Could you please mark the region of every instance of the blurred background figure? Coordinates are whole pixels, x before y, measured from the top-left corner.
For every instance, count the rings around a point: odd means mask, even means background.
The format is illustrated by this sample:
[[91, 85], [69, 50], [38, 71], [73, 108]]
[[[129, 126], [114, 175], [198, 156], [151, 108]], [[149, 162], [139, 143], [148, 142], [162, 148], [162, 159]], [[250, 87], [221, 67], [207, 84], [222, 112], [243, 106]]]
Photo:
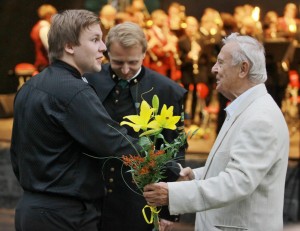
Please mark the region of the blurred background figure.
[[211, 101], [213, 95], [213, 91], [215, 87], [215, 76], [211, 73], [211, 69], [215, 63], [218, 54], [220, 50], [221, 44], [223, 26], [223, 22], [219, 12], [215, 9], [211, 8], [205, 8], [204, 12], [200, 20], [200, 33], [203, 38], [205, 42], [205, 46], [203, 50], [203, 57], [206, 57], [207, 61], [206, 67], [208, 71], [207, 75], [207, 79], [208, 95], [205, 99], [206, 105], [209, 105]]
[[35, 60], [34, 65], [39, 72], [49, 65], [48, 52], [48, 39], [47, 35], [50, 28], [51, 19], [52, 15], [56, 14], [57, 13], [57, 9], [53, 6], [49, 4], [44, 4], [39, 7], [37, 11], [39, 19], [39, 20], [33, 27], [31, 31], [30, 36], [33, 42], [34, 42], [35, 52]]
[[[197, 88], [197, 83], [203, 83], [207, 84], [207, 60], [202, 55], [203, 53], [204, 43], [203, 39], [200, 34], [199, 29], [199, 25], [198, 21], [195, 17], [189, 16], [186, 19], [186, 23], [185, 34], [179, 39], [178, 44], [179, 56], [182, 62], [181, 67], [181, 75], [182, 73], [181, 82], [186, 90], [191, 91], [185, 98], [184, 107], [186, 110], [186, 119], [190, 119], [191, 124], [200, 124], [202, 119], [201, 112], [204, 106], [202, 102], [198, 101]], [[200, 119], [196, 115], [196, 109], [198, 105], [201, 108], [198, 110]], [[190, 102], [190, 105], [187, 105], [187, 102]]]
[[233, 16], [237, 24], [237, 27], [240, 29], [242, 27], [242, 23], [243, 19], [246, 15], [246, 13], [243, 6], [239, 5], [240, 6], [236, 6], [234, 9], [234, 11]]
[[129, 20], [139, 25], [143, 28], [147, 27], [146, 26], [146, 22], [150, 19], [150, 15], [145, 4], [143, 0], [133, 0], [131, 4], [126, 8], [126, 12], [130, 15], [131, 19]]
[[297, 18], [297, 14], [298, 10], [296, 4], [292, 3], [287, 3], [285, 6], [283, 14], [283, 16], [278, 18], [278, 32], [282, 34], [283, 37], [293, 39], [296, 33], [299, 26], [299, 19]]
[[131, 4], [132, 10], [135, 12], [141, 12], [144, 16], [145, 18], [149, 18], [150, 16], [150, 15], [145, 4], [143, 0], [133, 0]]
[[221, 39], [221, 30], [223, 26], [223, 23], [220, 15], [218, 11], [212, 8], [206, 8], [200, 20], [200, 31], [203, 36], [205, 36], [205, 39], [211, 43], [219, 43]]
[[277, 23], [278, 25], [278, 14], [274, 11], [268, 11], [265, 15], [265, 16], [263, 20], [263, 24], [264, 38], [269, 39], [277, 38], [278, 36]]
[[171, 31], [178, 37], [182, 36], [184, 33], [184, 29], [186, 25], [185, 22], [186, 15], [185, 12], [185, 6], [182, 5], [177, 2], [172, 2], [169, 6], [167, 10], [168, 18], [168, 24]]
[[158, 9], [151, 13], [151, 18], [153, 23], [151, 27], [147, 30], [147, 34], [148, 46], [147, 55], [144, 61], [144, 65], [157, 72], [174, 80], [178, 80], [180, 77], [179, 67], [181, 63], [178, 53], [177, 45], [178, 39], [170, 30], [168, 24], [168, 17], [166, 13], [162, 10]]
[[[277, 13], [273, 11], [269, 11], [265, 14], [263, 22], [263, 27], [264, 41], [266, 52], [266, 66], [268, 75], [268, 79], [266, 82], [266, 86], [268, 91], [275, 101], [280, 108], [282, 108], [282, 103], [284, 99], [289, 80], [289, 66], [293, 58], [295, 46], [292, 41], [293, 41], [295, 36], [297, 27], [296, 25], [297, 23], [295, 18], [297, 13], [297, 8], [295, 4], [288, 3], [285, 7], [283, 17], [279, 17]], [[282, 46], [287, 43], [286, 47]]]
[[127, 21], [131, 21], [131, 15], [129, 13], [125, 12], [117, 12], [116, 14], [115, 23], [116, 25]]
[[238, 32], [238, 26], [236, 21], [233, 15], [229, 13], [223, 12], [221, 14], [220, 12], [221, 19], [223, 22], [223, 26], [221, 34], [223, 38], [224, 37], [225, 37], [231, 34], [231, 33]]
[[106, 36], [109, 30], [114, 26], [116, 22], [115, 22], [117, 14], [117, 10], [110, 4], [106, 4], [100, 9], [99, 13], [99, 17], [101, 21], [101, 27], [103, 34], [103, 41], [105, 41]]
[[243, 7], [244, 11], [244, 16], [245, 17], [241, 18], [240, 24], [240, 28], [239, 29], [241, 34], [246, 35], [248, 35], [257, 39], [257, 40], [261, 41], [263, 40], [263, 36], [262, 25], [260, 21], [260, 9], [259, 7], [255, 7], [249, 4], [245, 4]]

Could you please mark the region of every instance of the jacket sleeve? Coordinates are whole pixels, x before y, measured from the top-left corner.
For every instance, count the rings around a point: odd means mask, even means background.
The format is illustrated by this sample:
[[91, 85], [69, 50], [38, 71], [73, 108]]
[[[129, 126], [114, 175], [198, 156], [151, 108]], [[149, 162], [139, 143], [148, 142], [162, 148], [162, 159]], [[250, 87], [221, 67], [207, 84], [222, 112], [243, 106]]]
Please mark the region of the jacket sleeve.
[[95, 93], [91, 88], [88, 88], [79, 92], [68, 105], [65, 117], [62, 122], [64, 127], [72, 137], [84, 147], [94, 153], [97, 157], [114, 156], [120, 156], [124, 154], [128, 154], [137, 155], [140, 148], [137, 143], [139, 141], [127, 135], [126, 129], [120, 126], [117, 122], [113, 121], [106, 111], [104, 107]]

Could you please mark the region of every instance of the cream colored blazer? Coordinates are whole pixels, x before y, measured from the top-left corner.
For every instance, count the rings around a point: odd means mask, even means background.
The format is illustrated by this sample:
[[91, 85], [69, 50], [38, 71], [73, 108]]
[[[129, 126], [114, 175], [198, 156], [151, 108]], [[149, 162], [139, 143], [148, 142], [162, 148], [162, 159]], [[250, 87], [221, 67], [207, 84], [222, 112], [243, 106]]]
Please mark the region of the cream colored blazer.
[[287, 125], [281, 111], [268, 93], [264, 84], [260, 84], [243, 102], [231, 118], [225, 122], [211, 150], [204, 167], [195, 170], [198, 179], [190, 181], [168, 183], [169, 191], [169, 207], [171, 214], [196, 213], [195, 231], [197, 231], [273, 231], [281, 231], [283, 227], [283, 208], [285, 181], [289, 150], [289, 135]]

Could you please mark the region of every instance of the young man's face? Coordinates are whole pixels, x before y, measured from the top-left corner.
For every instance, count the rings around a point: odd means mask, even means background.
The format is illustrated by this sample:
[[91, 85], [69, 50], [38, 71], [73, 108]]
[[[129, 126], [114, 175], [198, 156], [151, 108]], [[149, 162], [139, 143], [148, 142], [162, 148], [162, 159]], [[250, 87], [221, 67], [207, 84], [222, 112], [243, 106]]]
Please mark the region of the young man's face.
[[74, 51], [74, 61], [76, 66], [81, 73], [81, 74], [91, 72], [99, 72], [101, 69], [101, 61], [103, 57], [103, 52], [107, 49], [102, 39], [102, 32], [99, 24], [94, 24], [83, 30], [82, 31], [79, 39], [80, 45], [73, 47]]
[[122, 47], [119, 43], [115, 42], [113, 42], [110, 47], [109, 56], [111, 67], [112, 69], [118, 77], [127, 80], [131, 79], [139, 70], [141, 68], [145, 54], [142, 50], [142, 46], [138, 45], [133, 47], [127, 48]]

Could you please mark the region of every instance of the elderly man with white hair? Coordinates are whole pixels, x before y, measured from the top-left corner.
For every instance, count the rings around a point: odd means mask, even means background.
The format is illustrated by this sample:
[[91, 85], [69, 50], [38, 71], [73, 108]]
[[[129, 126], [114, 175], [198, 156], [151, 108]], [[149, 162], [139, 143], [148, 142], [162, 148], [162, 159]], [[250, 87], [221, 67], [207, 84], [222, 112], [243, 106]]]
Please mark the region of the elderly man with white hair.
[[200, 231], [245, 231], [276, 231], [283, 230], [283, 212], [284, 190], [289, 150], [289, 135], [287, 125], [281, 111], [267, 91], [264, 83], [267, 78], [264, 50], [263, 46], [252, 37], [239, 35], [235, 33], [222, 40], [224, 44], [212, 69], [216, 77], [217, 90], [232, 102], [226, 109], [227, 117], [213, 146], [204, 167], [195, 169], [186, 168], [181, 171], [181, 175], [186, 181], [167, 183], [162, 182], [148, 185], [144, 188], [144, 195], [149, 205], [154, 206], [169, 205], [170, 214], [197, 213], [196, 217], [195, 230]]

